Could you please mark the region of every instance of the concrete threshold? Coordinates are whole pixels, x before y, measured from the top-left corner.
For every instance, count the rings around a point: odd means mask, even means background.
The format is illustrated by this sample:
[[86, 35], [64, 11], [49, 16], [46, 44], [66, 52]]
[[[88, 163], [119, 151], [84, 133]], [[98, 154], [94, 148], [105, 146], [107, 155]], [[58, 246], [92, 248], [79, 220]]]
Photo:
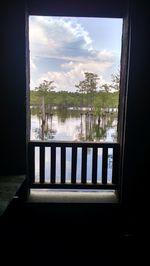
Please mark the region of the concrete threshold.
[[28, 202], [37, 203], [35, 202], [44, 203], [118, 203], [118, 194], [115, 190], [110, 191], [102, 190], [67, 190], [63, 189], [59, 190], [53, 189], [32, 189], [31, 188], [29, 197]]

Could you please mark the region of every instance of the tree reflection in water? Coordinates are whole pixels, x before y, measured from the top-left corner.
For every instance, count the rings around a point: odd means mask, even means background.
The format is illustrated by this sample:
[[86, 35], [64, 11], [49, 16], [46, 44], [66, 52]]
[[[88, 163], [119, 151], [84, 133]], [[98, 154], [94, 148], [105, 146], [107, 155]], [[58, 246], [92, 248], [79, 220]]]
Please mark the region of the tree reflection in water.
[[[57, 110], [52, 110], [46, 113], [46, 118], [47, 119], [43, 120], [39, 108], [33, 108], [30, 113], [37, 116], [39, 121], [36, 128], [34, 128], [35, 139], [44, 140], [46, 141], [54, 139], [57, 140], [61, 140], [61, 125], [63, 125], [65, 129], [66, 133], [66, 141], [67, 139], [67, 134], [69, 129], [67, 122], [71, 121], [74, 127], [73, 131], [74, 131], [76, 137], [72, 136], [72, 140], [83, 141], [107, 141], [107, 133], [109, 129], [115, 129], [111, 136], [111, 141], [116, 141], [117, 137], [117, 113], [103, 113], [100, 118], [96, 116], [91, 112], [82, 112], [78, 110], [69, 110], [65, 109]], [[31, 117], [31, 124], [32, 122], [32, 115]], [[57, 138], [59, 134], [60, 139]], [[55, 125], [53, 124], [55, 119]], [[57, 124], [56, 122], [57, 119]], [[63, 137], [64, 139], [64, 134]]]
[[[53, 116], [51, 113], [49, 117], [47, 114], [46, 114], [45, 120], [43, 119], [39, 116], [39, 127], [34, 129], [36, 130], [35, 131], [36, 139], [39, 139], [44, 141], [54, 139], [55, 133], [56, 135], [56, 129], [55, 131], [52, 127], [52, 116]], [[49, 122], [48, 120], [50, 119], [50, 123], [47, 122]]]
[[[111, 114], [103, 115], [100, 118], [95, 116], [91, 113], [86, 113], [84, 114], [85, 115], [81, 114], [81, 120], [80, 127], [77, 127], [78, 133], [78, 140], [83, 141], [96, 141], [105, 140], [107, 136], [107, 133], [108, 129], [114, 128], [113, 123], [116, 118], [117, 117]], [[117, 136], [115, 134], [111, 136], [113, 141], [115, 141]]]

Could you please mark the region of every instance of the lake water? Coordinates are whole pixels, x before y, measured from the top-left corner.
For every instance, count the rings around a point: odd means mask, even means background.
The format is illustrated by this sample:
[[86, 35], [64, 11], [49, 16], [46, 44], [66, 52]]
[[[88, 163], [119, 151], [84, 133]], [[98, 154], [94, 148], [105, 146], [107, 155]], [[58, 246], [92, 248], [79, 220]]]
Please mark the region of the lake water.
[[111, 142], [115, 142], [117, 137], [117, 114], [107, 114], [99, 119], [101, 120], [98, 122], [98, 118], [91, 114], [87, 112], [82, 113], [79, 111], [68, 110], [56, 111], [46, 116], [46, 122], [44, 125], [42, 122], [41, 116], [36, 113], [33, 109], [31, 117], [31, 129], [30, 140], [45, 140], [50, 141], [55, 140], [62, 141], [60, 140], [67, 141], [96, 141]]
[[[91, 114], [87, 112], [82, 112], [82, 115], [80, 111], [68, 111], [64, 110], [58, 111], [54, 111], [53, 113], [46, 116], [46, 123], [43, 123], [40, 115], [32, 109], [31, 122], [31, 140], [38, 140], [51, 141], [55, 140], [62, 141], [86, 141], [115, 142], [117, 137], [117, 115], [112, 113], [111, 114], [107, 114], [99, 119]], [[50, 182], [50, 148], [45, 148], [45, 178], [46, 182]], [[67, 147], [66, 152], [66, 179], [69, 184], [71, 181], [71, 149]], [[87, 180], [90, 184], [92, 180], [92, 149], [88, 147], [87, 160]], [[61, 157], [60, 150], [59, 146], [56, 150], [56, 161], [57, 165], [56, 170], [56, 183], [60, 183], [60, 163]], [[77, 173], [77, 182], [81, 183], [81, 162], [82, 152], [81, 148], [78, 148]], [[108, 175], [107, 177], [109, 182], [111, 183], [112, 173], [112, 149], [108, 149]], [[98, 158], [99, 162], [97, 170], [97, 176], [98, 182], [101, 182], [102, 162], [102, 149], [98, 149]], [[35, 171], [36, 181], [39, 182], [39, 148], [36, 148], [35, 157]]]

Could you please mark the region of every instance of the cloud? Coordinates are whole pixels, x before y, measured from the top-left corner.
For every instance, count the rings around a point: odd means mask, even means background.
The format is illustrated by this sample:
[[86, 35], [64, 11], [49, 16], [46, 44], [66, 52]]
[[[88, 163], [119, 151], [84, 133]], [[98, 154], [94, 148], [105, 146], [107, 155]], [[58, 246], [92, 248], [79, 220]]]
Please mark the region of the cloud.
[[84, 72], [92, 72], [97, 74], [100, 78], [100, 83], [108, 83], [109, 77], [107, 81], [106, 80], [107, 73], [115, 64], [116, 58], [113, 52], [104, 49], [100, 51], [95, 50], [93, 46], [93, 42], [87, 30], [74, 19], [73, 18], [49, 17], [31, 16], [30, 19], [29, 29], [30, 49], [30, 54], [31, 78], [35, 75], [31, 75], [38, 69], [43, 58], [47, 58], [55, 60], [55, 59], [60, 60], [60, 64], [58, 68], [54, 71], [45, 71], [43, 74], [42, 71], [36, 75], [36, 81], [32, 79], [30, 83], [31, 90], [35, 88], [34, 87], [39, 85], [44, 79], [49, 80], [53, 80], [57, 88], [56, 90], [63, 90], [76, 91], [75, 84], [84, 79]]
[[92, 45], [92, 41], [90, 37], [88, 32], [78, 23], [76, 23], [72, 18], [72, 20], [65, 18], [41, 17], [35, 16], [31, 16], [30, 19], [29, 35], [30, 45], [31, 56], [44, 57], [55, 57], [57, 58], [63, 55], [65, 57], [80, 56], [83, 52], [83, 54], [87, 53], [93, 49]]
[[43, 74], [37, 81], [37, 86], [41, 83], [42, 83], [44, 79], [48, 80], [52, 80], [55, 82], [56, 90], [57, 91], [61, 90], [76, 91], [75, 83], [77, 85], [79, 82], [85, 78], [84, 73], [85, 72], [92, 72], [97, 74], [100, 78], [99, 82], [99, 86], [104, 83], [106, 83], [106, 81], [103, 76], [103, 74], [108, 68], [112, 66], [112, 62], [99, 63], [101, 62], [92, 61], [80, 63], [74, 62], [70, 62], [62, 65], [62, 67], [66, 71], [50, 71], [46, 73]]
[[103, 51], [99, 51], [97, 54], [97, 58], [101, 61], [105, 62], [106, 61], [112, 61], [114, 57], [113, 53], [109, 51], [105, 50], [101, 50]]

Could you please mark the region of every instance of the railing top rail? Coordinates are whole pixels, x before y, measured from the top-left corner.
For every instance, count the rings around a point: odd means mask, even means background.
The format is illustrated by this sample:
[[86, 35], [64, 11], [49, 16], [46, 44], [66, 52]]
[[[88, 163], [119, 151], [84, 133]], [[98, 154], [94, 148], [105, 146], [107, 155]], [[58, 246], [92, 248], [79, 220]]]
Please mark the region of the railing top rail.
[[91, 142], [87, 141], [83, 142], [77, 141], [41, 141], [35, 140], [37, 141], [29, 141], [28, 145], [35, 147], [33, 146], [39, 147], [43, 147], [41, 146], [48, 147], [52, 147], [50, 146], [59, 147], [59, 146], [62, 147], [62, 146], [69, 147], [87, 147], [94, 147], [101, 148], [105, 147], [108, 148], [112, 148], [118, 146], [119, 146], [119, 144], [115, 142]]

